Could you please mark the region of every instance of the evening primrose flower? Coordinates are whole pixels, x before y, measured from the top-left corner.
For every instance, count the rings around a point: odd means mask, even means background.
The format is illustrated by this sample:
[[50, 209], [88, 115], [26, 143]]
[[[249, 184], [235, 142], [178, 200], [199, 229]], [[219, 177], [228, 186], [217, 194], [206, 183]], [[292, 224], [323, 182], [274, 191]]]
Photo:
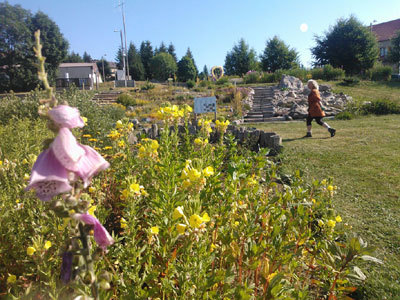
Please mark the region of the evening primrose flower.
[[327, 184], [327, 180], [325, 179], [321, 181], [322, 186], [323, 185], [326, 185]]
[[9, 274], [8, 278], [7, 279], [7, 284], [11, 284], [15, 283], [17, 279], [16, 276], [17, 275]]
[[334, 228], [336, 224], [336, 221], [334, 220], [329, 220], [327, 223], [328, 226], [332, 228]]
[[185, 224], [177, 224], [176, 227], [177, 232], [180, 234], [186, 233], [185, 232], [187, 225]]
[[334, 189], [335, 188], [331, 185], [330, 184], [327, 188], [328, 191], [332, 192]]
[[342, 222], [342, 219], [340, 215], [339, 215], [337, 216], [336, 216], [335, 220], [337, 220], [335, 221], [339, 223]]
[[118, 142], [118, 146], [121, 148], [124, 148], [125, 146], [125, 142], [122, 140]]
[[118, 120], [116, 123], [116, 128], [118, 129], [123, 128], [123, 124], [121, 120]]
[[46, 241], [44, 247], [45, 250], [48, 250], [52, 245], [51, 241]]
[[195, 181], [199, 178], [201, 177], [201, 173], [196, 169], [192, 168], [194, 169], [190, 169], [187, 175], [189, 179], [189, 180], [194, 181]]
[[88, 189], [90, 193], [93, 193], [97, 190], [93, 187], [89, 187], [89, 189]]
[[123, 229], [127, 227], [128, 225], [127, 221], [122, 217], [121, 217], [120, 221], [120, 225], [121, 229]]
[[194, 228], [198, 228], [203, 222], [203, 220], [199, 215], [195, 214], [190, 217], [189, 222], [190, 226]]
[[32, 256], [36, 251], [37, 250], [33, 247], [31, 246], [27, 248], [27, 255]]
[[227, 128], [230, 123], [229, 120], [223, 121], [216, 120], [216, 126], [217, 130], [223, 133], [225, 133]]
[[89, 213], [87, 214], [89, 214], [94, 217], [95, 217], [95, 212], [97, 208], [98, 207], [94, 205], [90, 207], [87, 212]]
[[203, 173], [205, 177], [208, 177], [214, 175], [214, 171], [213, 167], [209, 166], [207, 167], [204, 169], [203, 168]]
[[151, 234], [157, 235], [159, 232], [159, 227], [157, 226], [152, 226], [150, 230]]
[[183, 208], [182, 206], [178, 206], [178, 207], [174, 209], [173, 216], [173, 220], [179, 219], [180, 218], [184, 216]]
[[81, 136], [84, 138], [91, 138], [91, 135], [89, 134], [85, 134]]

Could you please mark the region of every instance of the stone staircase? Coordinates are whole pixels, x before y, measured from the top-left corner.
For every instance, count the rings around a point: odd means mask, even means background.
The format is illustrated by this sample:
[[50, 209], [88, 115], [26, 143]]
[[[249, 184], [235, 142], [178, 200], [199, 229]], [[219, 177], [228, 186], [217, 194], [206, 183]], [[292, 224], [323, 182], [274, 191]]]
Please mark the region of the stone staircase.
[[265, 122], [278, 121], [278, 120], [274, 115], [274, 108], [271, 101], [274, 95], [272, 87], [266, 86], [268, 87], [253, 87], [254, 92], [253, 105], [251, 109], [244, 117], [244, 122], [249, 123]]
[[121, 93], [120, 91], [102, 91], [104, 92], [96, 93], [92, 99], [92, 101], [93, 101], [100, 105], [109, 105], [117, 102], [116, 101], [116, 100]]

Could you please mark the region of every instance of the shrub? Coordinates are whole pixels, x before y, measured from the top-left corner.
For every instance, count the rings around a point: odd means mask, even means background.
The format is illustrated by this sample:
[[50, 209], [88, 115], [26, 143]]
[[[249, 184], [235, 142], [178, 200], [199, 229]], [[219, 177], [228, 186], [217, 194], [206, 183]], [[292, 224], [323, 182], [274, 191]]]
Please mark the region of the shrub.
[[194, 80], [188, 80], [186, 83], [187, 87], [190, 89], [194, 87], [195, 87], [196, 84]]
[[217, 85], [229, 85], [229, 78], [225, 76], [219, 79], [214, 83]]
[[324, 75], [324, 73], [323, 68], [315, 68], [311, 70], [312, 79], [317, 80], [323, 79]]
[[259, 82], [260, 75], [259, 73], [255, 71], [251, 71], [246, 74], [243, 79], [246, 84], [251, 84]]
[[348, 78], [344, 78], [342, 83], [340, 84], [347, 86], [354, 86], [358, 84], [359, 84], [360, 80], [359, 78], [355, 77], [346, 77]]
[[259, 80], [260, 83], [271, 83], [275, 82], [275, 78], [274, 73], [269, 73], [263, 72]]
[[385, 99], [365, 103], [361, 108], [362, 113], [367, 114], [385, 115], [386, 114], [400, 114], [400, 105], [392, 101]]
[[392, 72], [392, 68], [388, 66], [377, 66], [367, 71], [369, 72], [366, 73], [369, 73], [372, 81], [389, 81], [391, 77]]
[[348, 111], [343, 111], [339, 113], [335, 116], [335, 119], [340, 120], [350, 120], [354, 118], [354, 114]]
[[293, 69], [290, 69], [286, 71], [286, 74], [298, 78], [303, 81], [307, 80], [307, 76], [309, 73], [310, 72], [305, 69], [297, 68]]
[[142, 85], [140, 89], [143, 90], [151, 90], [155, 88], [155, 85], [152, 83], [148, 81], [146, 81], [144, 85]]
[[209, 81], [203, 80], [201, 82], [200, 80], [199, 86], [205, 88], [203, 87], [207, 87], [209, 85]]
[[123, 94], [119, 95], [116, 101], [118, 101], [116, 102], [125, 106], [133, 106], [134, 98], [130, 95], [126, 93], [121, 93]]
[[325, 65], [323, 68], [323, 74], [324, 78], [322, 79], [330, 81], [331, 80], [338, 80], [342, 79], [345, 75], [345, 71], [339, 68], [335, 68], [330, 65]]
[[39, 101], [41, 93], [39, 90], [36, 90], [31, 92], [23, 98], [21, 98], [12, 93], [0, 99], [0, 124], [3, 125], [7, 124], [13, 119], [20, 119], [27, 118], [31, 120], [38, 118], [38, 111]]

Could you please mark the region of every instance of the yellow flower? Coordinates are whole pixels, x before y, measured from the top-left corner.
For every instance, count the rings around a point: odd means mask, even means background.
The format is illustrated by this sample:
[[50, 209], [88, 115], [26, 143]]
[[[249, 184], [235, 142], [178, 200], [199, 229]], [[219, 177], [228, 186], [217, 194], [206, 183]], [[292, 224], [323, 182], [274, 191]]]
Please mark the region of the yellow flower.
[[206, 178], [207, 177], [214, 175], [214, 171], [213, 167], [209, 166], [207, 167], [203, 170], [203, 173]]
[[111, 146], [107, 146], [102, 149], [104, 150], [109, 150], [113, 148]]
[[159, 232], [159, 227], [157, 226], [151, 227], [151, 231], [150, 229], [151, 234], [158, 234]]
[[118, 146], [121, 148], [125, 147], [125, 142], [122, 140], [118, 142]]
[[177, 230], [179, 234], [183, 234], [185, 232], [187, 225], [183, 224], [177, 224], [176, 226], [176, 230]]
[[316, 201], [313, 197], [311, 200], [313, 204], [316, 204]]
[[277, 272], [275, 272], [270, 274], [269, 273], [267, 280], [270, 281], [271, 280], [276, 276]]
[[133, 127], [133, 123], [128, 123], [128, 126], [127, 126], [130, 131]]
[[210, 247], [210, 252], [213, 252], [217, 247], [213, 242]]
[[90, 193], [93, 193], [97, 190], [93, 187], [89, 187], [89, 189], [88, 189]]
[[91, 216], [96, 217], [94, 213], [97, 207], [98, 206], [91, 206], [88, 210], [88, 214], [93, 215]]
[[325, 179], [321, 181], [322, 186], [323, 185], [326, 185], [327, 184], [327, 180]]
[[331, 185], [330, 184], [327, 188], [328, 191], [332, 192], [334, 189], [335, 188]]
[[178, 207], [174, 209], [173, 216], [173, 220], [179, 219], [180, 218], [184, 216], [183, 208], [182, 206], [178, 206]]
[[3, 165], [3, 161], [0, 160], [0, 166]]
[[320, 219], [318, 221], [318, 225], [321, 227], [325, 226], [324, 225], [324, 221]]
[[130, 185], [130, 190], [136, 194], [140, 194], [140, 185], [136, 183], [134, 183]]
[[36, 252], [36, 249], [33, 247], [31, 246], [27, 248], [27, 253], [30, 257], [31, 256]]
[[151, 149], [156, 150], [159, 148], [159, 144], [157, 140], [152, 140], [151, 143]]
[[202, 221], [206, 223], [210, 221], [210, 218], [208, 214], [206, 213], [204, 213], [202, 217]]
[[339, 215], [337, 216], [336, 216], [335, 220], [337, 220], [335, 221], [339, 223], [342, 222], [342, 219], [340, 215]]
[[8, 278], [7, 279], [7, 284], [11, 284], [15, 283], [17, 279], [16, 276], [17, 275], [9, 274]]
[[98, 140], [94, 138], [91, 138], [87, 141], [93, 142], [97, 142]]
[[190, 169], [192, 170], [189, 170], [188, 175], [189, 180], [194, 181], [196, 181], [199, 177], [200, 179], [201, 174], [198, 170], [194, 169]]
[[[22, 162], [24, 164], [29, 164], [28, 160], [25, 158], [24, 158]], [[1, 160], [0, 162], [0, 166], [2, 164]]]
[[86, 117], [82, 116], [81, 115], [82, 121], [83, 119], [85, 126], [87, 124], [88, 120]]
[[201, 139], [200, 138], [196, 138], [194, 141], [194, 143], [198, 145], [202, 145], [203, 143]]
[[239, 226], [240, 223], [237, 221], [235, 221], [234, 224], [235, 227]]
[[87, 138], [91, 138], [91, 135], [90, 134], [86, 134], [81, 137]]
[[118, 120], [116, 123], [116, 128], [119, 129], [123, 127], [123, 124], [121, 120]]
[[48, 250], [52, 245], [51, 241], [46, 241], [44, 247], [44, 249]]
[[122, 229], [127, 227], [127, 221], [122, 217], [121, 216], [120, 222], [120, 226]]
[[199, 215], [195, 214], [190, 217], [189, 222], [190, 226], [194, 228], [198, 228], [203, 222], [203, 217], [202, 219]]
[[327, 223], [328, 226], [332, 228], [334, 228], [336, 224], [336, 221], [334, 220], [329, 220]]

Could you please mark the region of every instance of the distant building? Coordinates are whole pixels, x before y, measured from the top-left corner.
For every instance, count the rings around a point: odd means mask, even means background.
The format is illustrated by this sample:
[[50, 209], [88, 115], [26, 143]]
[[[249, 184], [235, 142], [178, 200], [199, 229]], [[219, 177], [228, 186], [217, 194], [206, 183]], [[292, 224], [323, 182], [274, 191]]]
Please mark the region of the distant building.
[[56, 81], [56, 87], [59, 88], [67, 87], [74, 83], [76, 87], [88, 89], [93, 89], [97, 83], [102, 83], [101, 76], [97, 67], [96, 63], [60, 63], [58, 70], [58, 75]]
[[[376, 36], [378, 41], [379, 47], [379, 60], [386, 64], [387, 57], [390, 49], [391, 40], [400, 29], [400, 19], [390, 21], [373, 25], [371, 25], [371, 30]], [[389, 64], [393, 67], [393, 72], [396, 74], [400, 74], [399, 63], [393, 65]]]
[[108, 64], [110, 68], [111, 76], [115, 78], [116, 74], [118, 67], [117, 69], [117, 64], [114, 62], [108, 62]]

